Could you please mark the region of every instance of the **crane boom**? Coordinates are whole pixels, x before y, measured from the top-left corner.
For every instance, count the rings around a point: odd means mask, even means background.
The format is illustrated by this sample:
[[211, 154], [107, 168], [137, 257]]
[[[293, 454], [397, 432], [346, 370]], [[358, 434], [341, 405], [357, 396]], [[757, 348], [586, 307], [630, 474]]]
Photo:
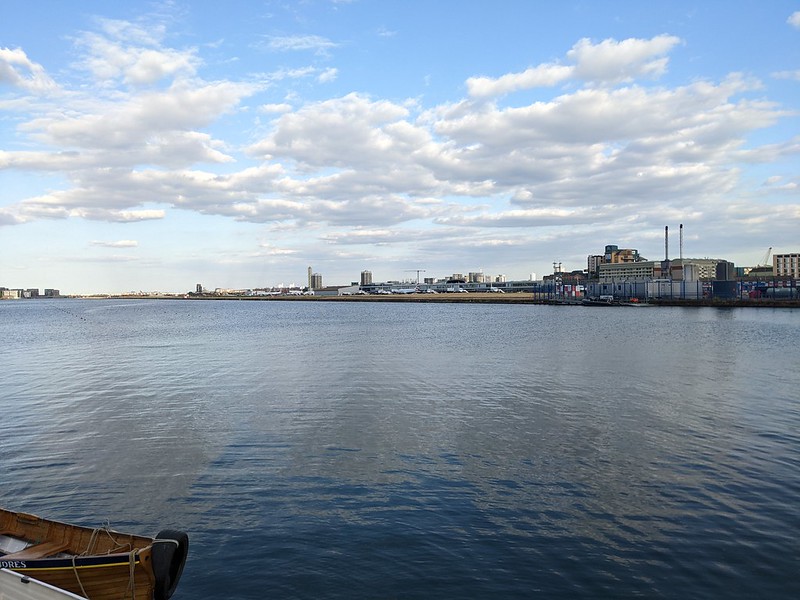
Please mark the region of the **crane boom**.
[[769, 262], [769, 259], [772, 251], [772, 247], [769, 247], [766, 253], [763, 262], [758, 266], [768, 266]]

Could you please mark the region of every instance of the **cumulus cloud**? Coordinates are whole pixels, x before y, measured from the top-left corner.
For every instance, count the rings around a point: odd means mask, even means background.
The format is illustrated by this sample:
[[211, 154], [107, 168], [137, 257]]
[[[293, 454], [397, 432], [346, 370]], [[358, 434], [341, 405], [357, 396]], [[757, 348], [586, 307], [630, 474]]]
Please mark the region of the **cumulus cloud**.
[[[395, 124], [400, 130], [409, 111], [404, 107], [388, 101], [373, 101], [357, 94], [350, 94], [344, 97], [307, 105], [296, 112], [284, 114], [277, 119], [274, 131], [268, 137], [250, 147], [249, 151], [255, 155], [281, 155], [311, 167], [331, 166], [336, 167], [345, 167], [369, 163], [374, 158], [381, 161], [382, 156], [374, 157], [376, 146], [392, 152], [402, 152], [402, 135], [392, 135], [391, 125]], [[393, 143], [394, 139], [401, 143]]]
[[162, 220], [165, 216], [165, 211], [160, 209], [124, 210], [111, 210], [87, 208], [77, 212], [82, 212], [81, 216], [88, 219], [125, 223], [155, 220]]
[[26, 221], [18, 215], [14, 210], [0, 207], [0, 226], [20, 225]]
[[49, 112], [20, 125], [20, 130], [40, 142], [66, 150], [60, 153], [6, 153], [0, 156], [0, 168], [3, 162], [40, 162], [44, 168], [72, 163], [72, 167], [111, 166], [133, 166], [139, 164], [153, 164], [171, 168], [178, 168], [199, 162], [224, 163], [233, 160], [224, 151], [224, 143], [196, 130], [212, 122], [254, 91], [252, 86], [226, 82], [192, 85], [176, 84], [164, 91], [143, 92], [121, 100], [91, 100], [81, 103], [80, 111]]
[[[450, 249], [530, 247], [530, 229], [544, 241], [635, 214], [635, 226], [673, 214], [712, 212], [726, 206], [726, 195], [740, 183], [742, 164], [779, 160], [797, 152], [797, 141], [758, 146], [746, 144], [750, 133], [774, 126], [788, 112], [763, 98], [760, 83], [735, 74], [720, 81], [696, 81], [677, 86], [641, 86], [638, 81], [663, 76], [669, 54], [681, 41], [667, 34], [649, 39], [577, 41], [560, 61], [549, 61], [519, 72], [467, 79], [468, 98], [426, 107], [418, 100], [389, 100], [358, 93], [305, 102], [299, 94], [268, 95], [278, 81], [301, 80], [310, 87], [336, 78], [339, 71], [315, 66], [281, 69], [242, 82], [201, 80], [203, 63], [195, 50], [164, 48], [162, 31], [106, 21], [98, 34], [81, 37], [86, 70], [97, 79], [89, 93], [72, 91], [58, 111], [28, 106], [16, 131], [28, 148], [0, 150], [0, 170], [58, 173], [63, 179], [49, 192], [0, 207], [0, 224], [10, 226], [38, 219], [79, 218], [119, 223], [161, 220], [172, 210], [222, 216], [237, 221], [270, 225], [275, 235], [300, 228], [331, 246], [395, 248], [410, 240], [434, 253], [445, 238]], [[0, 52], [0, 79], [22, 90], [56, 86], [22, 51]], [[313, 37], [270, 38], [271, 49], [324, 51], [335, 46], [328, 39]], [[567, 82], [585, 82], [538, 94], [538, 101], [502, 107], [490, 99], [524, 89], [555, 87]], [[291, 257], [295, 249], [275, 239], [260, 254]], [[791, 195], [790, 182], [775, 180], [768, 187]], [[121, 241], [92, 243], [101, 247], [132, 247]]]
[[567, 57], [575, 62], [575, 76], [586, 81], [613, 83], [631, 81], [640, 77], [657, 78], [665, 72], [668, 60], [665, 55], [676, 45], [680, 43], [680, 38], [668, 35], [659, 35], [649, 40], [635, 39], [628, 39], [621, 41], [607, 39], [595, 45], [588, 39], [582, 39], [567, 53]]
[[513, 92], [518, 90], [539, 87], [551, 87], [571, 77], [574, 72], [574, 67], [550, 64], [530, 68], [520, 73], [510, 73], [494, 79], [487, 77], [473, 77], [468, 79], [466, 83], [469, 94], [473, 97], [483, 97], [496, 96]]
[[[119, 126], [109, 114], [52, 122], [37, 121], [31, 129], [57, 145], [81, 146], [82, 151], [57, 157], [63, 165], [73, 161], [76, 185], [71, 191], [53, 194], [47, 201], [23, 201], [23, 219], [80, 217], [121, 222], [164, 217], [164, 211], [138, 210], [144, 201], [157, 201], [177, 208], [253, 222], [322, 223], [350, 227], [391, 226], [418, 220], [472, 227], [520, 227], [588, 220], [587, 207], [618, 204], [621, 198], [630, 207], [685, 198], [713, 198], [733, 188], [738, 178], [733, 164], [742, 159], [742, 138], [748, 131], [773, 124], [783, 114], [770, 104], [735, 99], [755, 86], [736, 76], [714, 85], [704, 81], [673, 89], [632, 87], [585, 89], [521, 107], [452, 105], [419, 112], [414, 104], [400, 104], [353, 94], [302, 106], [296, 111], [287, 105], [264, 109], [279, 114], [266, 135], [248, 149], [251, 155], [264, 161], [262, 165], [221, 175], [196, 169], [177, 169], [157, 152], [146, 152], [142, 137], [164, 152], [170, 149], [189, 160], [210, 162], [213, 140], [195, 131], [156, 135], [159, 123], [181, 123], [187, 129], [217, 115], [227, 103], [222, 101], [203, 118], [202, 95], [190, 101], [184, 91], [170, 90], [148, 110], [137, 110], [135, 102], [114, 114]], [[471, 217], [459, 212], [459, 205], [443, 201], [445, 197], [506, 198], [513, 210], [482, 209]], [[32, 167], [37, 157], [46, 167], [48, 155], [0, 153], [0, 167]], [[91, 169], [85, 162], [94, 150], [97, 162], [103, 148], [111, 161], [123, 156], [117, 168]], [[176, 108], [169, 119], [163, 113], [183, 104], [198, 106], [191, 116]], [[163, 164], [163, 169], [131, 169], [132, 164]], [[792, 151], [787, 147], [770, 147], [770, 158]], [[762, 149], [748, 149], [749, 160], [757, 160]]]
[[[332, 223], [349, 222], [365, 227], [361, 218], [373, 209], [373, 223], [391, 209], [398, 222], [416, 217], [463, 225], [480, 222], [482, 226], [519, 226], [579, 218], [585, 208], [599, 204], [619, 204], [621, 198], [630, 207], [687, 199], [718, 198], [738, 182], [734, 165], [740, 158], [741, 138], [749, 131], [774, 124], [783, 113], [770, 104], [735, 99], [758, 85], [735, 76], [715, 85], [704, 82], [668, 90], [633, 87], [586, 89], [522, 107], [500, 108], [493, 105], [443, 107], [416, 115], [406, 106], [372, 100], [355, 94], [307, 106], [277, 119], [273, 131], [250, 150], [256, 155], [289, 160], [302, 169], [279, 182], [283, 193], [300, 198], [328, 198], [314, 207], [316, 214]], [[438, 212], [442, 207], [423, 204], [421, 198], [450, 196], [505, 197], [523, 208], [479, 217], [447, 217]], [[379, 204], [386, 195], [392, 195], [403, 207]], [[542, 205], [557, 212], [541, 213]], [[316, 172], [319, 176], [307, 177], [300, 174]], [[360, 205], [347, 198], [361, 198]]]
[[24, 51], [19, 49], [0, 48], [0, 84], [4, 83], [30, 92], [39, 93], [51, 92], [57, 89], [57, 85], [47, 74], [42, 66], [30, 60]]
[[621, 41], [607, 39], [597, 44], [586, 38], [579, 41], [567, 52], [566, 57], [572, 64], [549, 63], [536, 66], [519, 73], [509, 73], [497, 78], [483, 77], [470, 77], [466, 83], [470, 97], [483, 98], [502, 95], [523, 89], [554, 86], [568, 79], [576, 79], [605, 85], [631, 81], [640, 77], [657, 78], [665, 72], [668, 60], [665, 55], [681, 40], [675, 36], [661, 35], [648, 40], [631, 38]]
[[98, 81], [112, 86], [117, 79], [132, 86], [150, 85], [167, 78], [178, 76], [193, 76], [200, 62], [195, 48], [180, 50], [161, 47], [162, 27], [146, 28], [122, 21], [110, 20], [101, 20], [102, 28], [100, 32], [86, 32], [78, 40], [79, 46], [85, 48], [87, 53], [82, 62], [75, 65], [88, 69]]
[[797, 12], [792, 13], [788, 19], [787, 18], [787, 23], [796, 28], [800, 30], [800, 11], [795, 11]]
[[325, 83], [333, 81], [337, 78], [338, 74], [338, 69], [334, 68], [329, 68], [319, 74], [318, 81], [321, 83]]

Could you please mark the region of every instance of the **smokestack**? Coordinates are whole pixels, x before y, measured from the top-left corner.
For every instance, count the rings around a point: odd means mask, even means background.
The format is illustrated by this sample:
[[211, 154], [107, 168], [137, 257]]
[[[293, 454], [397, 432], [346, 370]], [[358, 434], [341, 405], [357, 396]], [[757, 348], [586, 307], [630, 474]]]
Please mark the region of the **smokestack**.
[[669, 249], [668, 230], [668, 226], [665, 226], [665, 261], [669, 261]]
[[681, 223], [679, 227], [679, 230], [680, 256], [681, 262], [683, 259], [683, 224]]

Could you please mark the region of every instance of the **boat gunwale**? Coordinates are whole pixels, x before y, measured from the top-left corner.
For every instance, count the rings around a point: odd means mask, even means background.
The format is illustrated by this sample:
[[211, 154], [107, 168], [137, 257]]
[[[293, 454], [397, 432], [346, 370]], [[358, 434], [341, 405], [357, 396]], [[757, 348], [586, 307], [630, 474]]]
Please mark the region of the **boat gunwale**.
[[[148, 536], [117, 531], [107, 526], [93, 527], [68, 523], [27, 513], [11, 511], [0, 507], [0, 534], [22, 541], [33, 543], [28, 547], [50, 540], [61, 539], [69, 539], [68, 548], [62, 551], [60, 556], [20, 559], [20, 561], [29, 562], [40, 560], [62, 558], [67, 555], [66, 559], [71, 561], [73, 556], [77, 559], [85, 557], [98, 556], [102, 557], [119, 554], [127, 557], [133, 551], [139, 551], [151, 548], [155, 538]], [[82, 538], [88, 537], [93, 546], [82, 551], [77, 547]], [[45, 535], [36, 533], [36, 529], [61, 529], [57, 534]], [[100, 549], [96, 548], [99, 540], [105, 543], [100, 545]], [[9, 529], [4, 528], [3, 522], [10, 525]], [[4, 559], [0, 554], [0, 562]], [[14, 560], [13, 555], [9, 560]]]
[[[49, 557], [33, 559], [5, 560], [3, 556], [0, 556], [0, 567], [17, 571], [28, 570], [46, 570], [84, 568], [93, 568], [112, 567], [122, 565], [129, 566], [131, 562], [131, 552], [119, 553], [81, 556], [76, 555], [65, 557]], [[144, 550], [149, 550], [149, 548], [135, 550], [134, 563], [138, 565], [142, 562], [139, 555]]]

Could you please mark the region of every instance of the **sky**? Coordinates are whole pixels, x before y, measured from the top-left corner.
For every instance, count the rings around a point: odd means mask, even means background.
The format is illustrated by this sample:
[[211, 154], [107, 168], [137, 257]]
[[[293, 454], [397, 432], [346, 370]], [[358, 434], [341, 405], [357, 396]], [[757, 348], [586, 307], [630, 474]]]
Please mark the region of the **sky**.
[[670, 258], [679, 257], [678, 225], [683, 224], [683, 256], [727, 259], [742, 267], [762, 263], [767, 253], [800, 252], [800, 0], [541, 1], [487, 0], [128, 1], [1, 0], [0, 5], [0, 288], [57, 288], [64, 294], [191, 291], [199, 283], [209, 289], [306, 285], [309, 265], [329, 285], [348, 285], [368, 269], [376, 282], [475, 272], [516, 280], [553, 273], [553, 262], [565, 270], [586, 269], [588, 255], [601, 254], [607, 244], [636, 249], [651, 261], [665, 258], [664, 227], [670, 227]]

